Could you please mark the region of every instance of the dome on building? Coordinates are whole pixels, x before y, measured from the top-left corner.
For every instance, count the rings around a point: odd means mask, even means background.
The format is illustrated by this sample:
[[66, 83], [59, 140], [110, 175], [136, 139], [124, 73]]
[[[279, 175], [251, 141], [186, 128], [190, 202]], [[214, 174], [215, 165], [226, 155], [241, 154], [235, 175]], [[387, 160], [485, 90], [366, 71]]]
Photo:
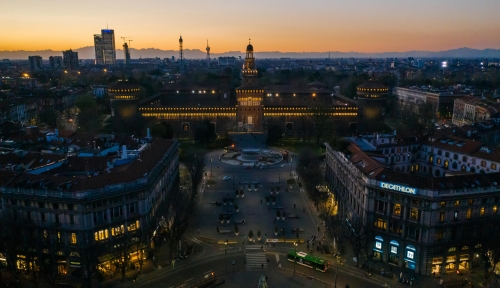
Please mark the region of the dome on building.
[[246, 51], [253, 51], [253, 47], [252, 44], [248, 44], [247, 47]]
[[388, 90], [388, 87], [377, 82], [373, 80], [370, 80], [358, 86], [357, 87], [358, 90], [363, 89], [383, 89]]

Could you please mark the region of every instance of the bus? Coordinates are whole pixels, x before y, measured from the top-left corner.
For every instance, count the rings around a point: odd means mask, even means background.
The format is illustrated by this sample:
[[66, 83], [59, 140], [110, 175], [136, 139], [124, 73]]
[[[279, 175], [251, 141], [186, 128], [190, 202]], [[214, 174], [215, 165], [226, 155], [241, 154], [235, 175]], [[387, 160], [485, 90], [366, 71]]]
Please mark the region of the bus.
[[287, 257], [288, 261], [292, 262], [296, 262], [296, 263], [313, 269], [318, 271], [325, 272], [329, 267], [329, 263], [328, 261], [318, 257], [313, 256], [303, 252], [297, 252], [293, 250], [291, 250], [290, 252], [289, 250]]

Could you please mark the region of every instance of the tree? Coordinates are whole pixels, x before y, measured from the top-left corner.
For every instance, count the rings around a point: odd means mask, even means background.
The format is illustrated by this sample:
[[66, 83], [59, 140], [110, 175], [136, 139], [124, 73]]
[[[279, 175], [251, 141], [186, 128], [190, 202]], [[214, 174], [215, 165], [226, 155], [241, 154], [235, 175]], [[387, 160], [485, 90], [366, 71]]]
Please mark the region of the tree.
[[203, 167], [204, 165], [203, 156], [195, 154], [187, 154], [184, 160], [184, 164], [185, 164], [190, 176], [191, 180], [191, 194], [193, 198], [197, 193], [197, 189], [202, 179], [203, 175]]
[[192, 193], [197, 189], [173, 189], [167, 196], [166, 204], [167, 208], [164, 225], [167, 243], [169, 246], [169, 253], [170, 259], [174, 259], [173, 255], [177, 248], [180, 241], [190, 225], [195, 209], [196, 204], [195, 197], [196, 193]]
[[208, 144], [208, 143], [216, 138], [215, 125], [212, 123], [207, 119], [205, 119], [195, 128], [194, 139], [194, 140], [198, 142]]
[[94, 97], [90, 95], [85, 95], [79, 97], [76, 101], [76, 105], [79, 110], [78, 121], [79, 130], [82, 131], [93, 133], [95, 132], [101, 127], [103, 115], [99, 106], [96, 101]]
[[321, 138], [325, 132], [331, 129], [330, 114], [332, 111], [330, 107], [317, 105], [309, 108], [309, 113], [311, 114], [311, 118], [314, 124], [314, 130], [316, 138], [316, 144], [319, 144]]
[[321, 171], [321, 166], [322, 162], [319, 156], [315, 154], [312, 150], [308, 148], [304, 148], [299, 152], [298, 156], [297, 171], [303, 180], [304, 186], [309, 196], [314, 203], [316, 208], [318, 208], [320, 197], [318, 189], [316, 188], [323, 180], [323, 174]]
[[277, 140], [281, 139], [282, 135], [283, 135], [284, 131], [283, 127], [277, 124], [277, 123], [273, 123], [269, 125], [267, 135], [267, 142], [268, 144], [272, 144], [276, 142]]
[[[360, 266], [361, 258], [366, 256], [366, 249], [368, 245], [369, 237], [369, 229], [364, 224], [361, 219], [354, 215], [352, 215], [349, 220], [345, 220], [344, 230], [343, 234], [346, 240], [350, 245], [352, 249], [353, 253], [357, 260], [356, 262], [356, 266]], [[349, 217], [345, 218], [349, 219]]]
[[50, 108], [40, 112], [38, 116], [38, 122], [40, 123], [44, 123], [50, 127], [51, 128], [57, 128], [60, 118], [60, 113], [54, 108]]
[[113, 228], [112, 234], [113, 236], [110, 243], [111, 247], [110, 247], [113, 255], [116, 261], [115, 262], [116, 267], [120, 270], [122, 277], [122, 281], [125, 281], [125, 276], [126, 270], [129, 265], [130, 261], [129, 253], [129, 249], [131, 246], [131, 235], [121, 225], [121, 228]]
[[165, 121], [164, 121], [160, 123], [156, 123], [151, 126], [151, 133], [153, 137], [167, 139], [172, 139], [174, 135], [174, 131], [173, 126]]

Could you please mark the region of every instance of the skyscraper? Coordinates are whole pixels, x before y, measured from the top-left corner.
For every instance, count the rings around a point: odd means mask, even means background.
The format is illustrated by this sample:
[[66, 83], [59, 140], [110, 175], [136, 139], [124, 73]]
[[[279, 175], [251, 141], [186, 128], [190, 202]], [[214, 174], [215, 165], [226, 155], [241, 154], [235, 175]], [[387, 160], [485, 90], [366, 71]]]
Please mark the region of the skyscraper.
[[70, 49], [71, 50], [63, 51], [63, 60], [65, 68], [71, 71], [75, 70], [79, 67], [78, 52], [74, 52]]
[[28, 56], [31, 70], [35, 70], [42, 69], [43, 67], [42, 61], [42, 57], [40, 56]]
[[94, 37], [95, 51], [96, 55], [95, 62], [96, 65], [107, 65], [114, 66], [116, 63], [115, 38], [114, 40], [114, 30], [110, 29], [102, 29], [100, 34], [95, 34]]
[[104, 65], [104, 58], [103, 49], [102, 36], [101, 34], [94, 34], [95, 55], [95, 64], [98, 65]]
[[64, 67], [63, 64], [62, 56], [50, 56], [49, 59], [49, 64], [51, 69], [62, 68]]

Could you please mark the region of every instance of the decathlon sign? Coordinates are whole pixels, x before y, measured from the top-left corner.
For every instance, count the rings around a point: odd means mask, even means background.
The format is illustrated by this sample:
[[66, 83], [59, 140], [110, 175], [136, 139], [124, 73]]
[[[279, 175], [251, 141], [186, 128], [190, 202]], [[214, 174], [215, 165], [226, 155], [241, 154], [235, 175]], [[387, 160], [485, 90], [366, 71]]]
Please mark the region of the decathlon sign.
[[415, 188], [403, 186], [401, 185], [384, 182], [380, 182], [380, 187], [386, 189], [402, 192], [407, 193], [413, 194], [417, 194], [417, 189]]

